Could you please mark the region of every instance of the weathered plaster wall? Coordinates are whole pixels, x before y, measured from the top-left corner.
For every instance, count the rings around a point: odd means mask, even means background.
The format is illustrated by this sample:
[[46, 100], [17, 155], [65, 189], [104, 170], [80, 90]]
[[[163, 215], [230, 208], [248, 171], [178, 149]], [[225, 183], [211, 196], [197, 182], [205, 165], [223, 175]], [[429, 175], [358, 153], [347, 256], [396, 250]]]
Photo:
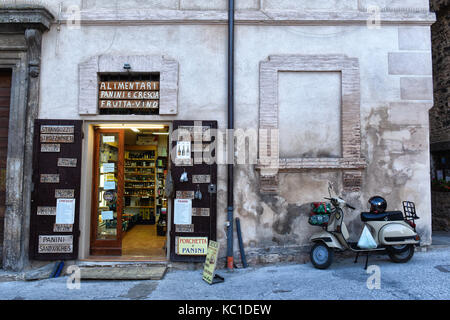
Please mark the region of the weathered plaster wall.
[[[343, 54], [359, 60], [361, 84], [361, 115], [362, 154], [369, 164], [363, 172], [362, 191], [344, 194], [360, 210], [366, 209], [366, 202], [371, 195], [378, 194], [386, 196], [390, 210], [401, 209], [401, 200], [415, 200], [419, 215], [418, 228], [425, 245], [431, 242], [431, 204], [429, 180], [428, 108], [432, 106], [431, 58], [428, 27], [383, 26], [379, 29], [370, 29], [363, 25], [339, 26], [263, 26], [237, 25], [236, 30], [236, 128], [257, 128], [259, 113], [259, 64], [273, 54]], [[81, 118], [78, 114], [78, 64], [96, 55], [165, 55], [179, 62], [179, 112], [177, 116], [165, 116], [164, 120], [185, 119], [219, 120], [219, 128], [226, 128], [226, 67], [227, 33], [225, 25], [177, 25], [106, 26], [84, 26], [74, 30], [62, 25], [59, 32], [56, 25], [44, 36], [41, 81], [40, 118]], [[259, 172], [251, 165], [237, 165], [235, 175], [235, 215], [241, 218], [244, 242], [251, 261], [267, 262], [298, 259], [310, 236], [316, 229], [307, 223], [310, 201], [320, 201], [327, 193], [327, 182], [331, 181], [337, 191], [342, 191], [342, 172], [338, 170], [305, 170], [298, 172], [284, 172], [279, 175], [279, 191], [277, 195], [262, 195], [259, 188]], [[226, 166], [219, 166], [218, 179], [218, 236], [222, 245], [222, 256], [226, 248]], [[348, 224], [354, 238], [359, 235], [361, 224], [357, 213], [349, 213]], [[402, 2], [425, 8], [423, 1]], [[286, 9], [295, 2], [284, 1]], [[263, 1], [268, 7], [273, 1]], [[320, 2], [307, 2], [316, 5]]]

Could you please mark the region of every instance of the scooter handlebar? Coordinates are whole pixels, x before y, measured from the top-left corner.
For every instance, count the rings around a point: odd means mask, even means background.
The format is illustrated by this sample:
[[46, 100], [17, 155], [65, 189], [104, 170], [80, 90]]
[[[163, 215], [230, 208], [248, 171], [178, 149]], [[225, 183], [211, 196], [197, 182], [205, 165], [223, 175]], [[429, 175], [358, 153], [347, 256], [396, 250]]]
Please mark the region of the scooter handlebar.
[[347, 207], [353, 210], [355, 210], [355, 207], [352, 206], [348, 204], [346, 204]]
[[345, 206], [353, 210], [355, 210], [355, 207], [352, 206], [348, 204], [342, 199], [332, 198], [324, 197], [324, 199], [332, 201], [339, 201], [345, 203]]

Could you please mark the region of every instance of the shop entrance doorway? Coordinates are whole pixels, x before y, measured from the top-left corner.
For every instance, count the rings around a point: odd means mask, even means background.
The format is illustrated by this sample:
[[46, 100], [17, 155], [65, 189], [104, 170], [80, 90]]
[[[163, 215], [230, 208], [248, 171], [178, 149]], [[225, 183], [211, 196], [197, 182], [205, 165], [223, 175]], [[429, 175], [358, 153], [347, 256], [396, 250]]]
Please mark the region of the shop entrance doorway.
[[168, 156], [169, 138], [169, 126], [160, 124], [137, 125], [127, 124], [95, 126], [94, 149], [94, 161], [92, 205], [90, 254], [104, 256], [120, 256], [126, 259], [167, 260], [167, 223], [168, 201], [164, 193], [164, 186], [169, 166]]

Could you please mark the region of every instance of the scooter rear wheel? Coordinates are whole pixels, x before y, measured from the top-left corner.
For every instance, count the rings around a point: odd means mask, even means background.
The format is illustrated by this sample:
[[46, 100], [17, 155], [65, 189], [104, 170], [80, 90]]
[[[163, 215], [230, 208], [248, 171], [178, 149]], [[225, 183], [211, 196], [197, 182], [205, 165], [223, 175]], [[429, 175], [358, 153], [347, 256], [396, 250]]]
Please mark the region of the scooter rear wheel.
[[315, 243], [310, 252], [310, 257], [311, 261], [315, 268], [322, 269], [327, 269], [331, 264], [333, 260], [334, 255], [334, 251], [323, 243], [324, 242], [319, 242]]
[[414, 250], [414, 245], [410, 244], [408, 244], [404, 249], [393, 247], [389, 247], [387, 248], [388, 254], [391, 260], [396, 263], [405, 263], [407, 262], [413, 257], [415, 249]]

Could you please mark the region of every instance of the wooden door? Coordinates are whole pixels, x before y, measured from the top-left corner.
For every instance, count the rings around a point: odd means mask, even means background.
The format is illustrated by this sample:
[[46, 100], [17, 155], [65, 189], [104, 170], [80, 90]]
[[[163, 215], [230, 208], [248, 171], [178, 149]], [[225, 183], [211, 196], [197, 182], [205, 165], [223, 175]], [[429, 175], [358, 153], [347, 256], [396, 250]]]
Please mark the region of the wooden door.
[[[217, 165], [214, 160], [212, 164], [209, 160], [215, 156], [215, 136], [214, 132], [217, 127], [217, 121], [173, 121], [173, 127], [171, 161], [171, 173], [174, 184], [174, 194], [172, 200], [170, 242], [170, 256], [172, 261], [195, 262], [201, 262], [205, 260], [206, 252], [198, 255], [195, 251], [183, 254], [179, 248], [180, 241], [193, 240], [198, 244], [198, 240], [216, 240], [216, 196], [217, 174]], [[192, 215], [190, 224], [175, 224], [175, 199], [192, 199]], [[187, 173], [188, 181], [179, 181], [183, 173]], [[199, 190], [201, 194], [201, 200], [195, 195]], [[188, 145], [177, 143], [189, 140]]]
[[122, 249], [122, 219], [123, 205], [124, 149], [124, 130], [118, 129], [95, 129], [94, 154], [93, 181], [91, 228], [90, 255], [121, 255]]
[[33, 175], [33, 185], [31, 209], [29, 253], [31, 259], [42, 260], [72, 260], [78, 258], [79, 219], [82, 145], [82, 121], [72, 120], [36, 120], [34, 128]]
[[5, 208], [6, 186], [6, 171], [7, 153], [8, 139], [9, 117], [11, 87], [11, 70], [0, 70], [0, 243], [3, 243], [3, 232]]

